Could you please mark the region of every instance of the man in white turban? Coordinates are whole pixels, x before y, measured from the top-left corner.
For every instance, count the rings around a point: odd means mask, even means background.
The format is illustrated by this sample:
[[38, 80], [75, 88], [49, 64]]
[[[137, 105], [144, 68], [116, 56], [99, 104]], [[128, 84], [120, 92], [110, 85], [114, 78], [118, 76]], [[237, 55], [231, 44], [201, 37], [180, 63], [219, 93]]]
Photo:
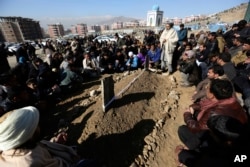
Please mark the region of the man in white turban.
[[[38, 135], [39, 111], [35, 107], [30, 106], [22, 108], [11, 111], [0, 117], [0, 167], [70, 167], [79, 164], [78, 156], [75, 150], [71, 147], [64, 145], [43, 140], [39, 142], [36, 137]], [[80, 163], [85, 163], [86, 160], [81, 160]]]
[[3, 151], [19, 147], [30, 139], [31, 139], [37, 128], [39, 120], [39, 112], [35, 107], [29, 106], [30, 107], [26, 107], [9, 112], [2, 116], [0, 122], [0, 151]]

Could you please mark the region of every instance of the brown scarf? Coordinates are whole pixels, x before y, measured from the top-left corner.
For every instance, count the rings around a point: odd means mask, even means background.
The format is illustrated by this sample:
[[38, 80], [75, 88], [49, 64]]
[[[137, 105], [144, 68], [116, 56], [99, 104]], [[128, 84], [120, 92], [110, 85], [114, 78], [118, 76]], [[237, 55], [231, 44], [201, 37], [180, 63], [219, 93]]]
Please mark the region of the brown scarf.
[[224, 99], [216, 101], [211, 101], [213, 100], [209, 99], [206, 98], [200, 101], [201, 110], [198, 115], [197, 118], [198, 122], [200, 119], [203, 115], [206, 110], [213, 107], [217, 106], [218, 104], [223, 105], [231, 104], [232, 103], [236, 101], [235, 97], [231, 97], [231, 98]]

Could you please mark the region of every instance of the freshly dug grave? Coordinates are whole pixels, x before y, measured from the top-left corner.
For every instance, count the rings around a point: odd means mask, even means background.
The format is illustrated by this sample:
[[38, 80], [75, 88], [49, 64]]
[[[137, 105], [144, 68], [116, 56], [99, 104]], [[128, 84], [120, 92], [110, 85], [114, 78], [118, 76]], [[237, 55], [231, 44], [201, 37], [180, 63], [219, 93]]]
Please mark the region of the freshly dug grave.
[[[190, 98], [195, 87], [187, 88], [183, 88], [178, 86], [179, 73], [177, 72], [170, 76], [165, 76], [147, 71], [138, 70], [129, 75], [119, 74], [114, 74], [113, 78], [115, 82], [115, 95], [125, 88], [136, 76], [141, 75], [138, 79], [113, 102], [110, 109], [104, 113], [102, 107], [101, 84], [100, 80], [97, 80], [83, 84], [83, 88], [75, 93], [65, 100], [58, 104], [55, 112], [60, 114], [56, 115], [70, 122], [68, 132], [68, 145], [77, 145], [79, 154], [86, 158], [96, 159], [102, 162], [108, 167], [148, 166], [153, 167], [169, 167], [176, 166], [174, 155], [174, 149], [176, 145], [180, 144], [177, 134], [177, 127], [183, 123], [182, 111], [190, 104]], [[89, 93], [94, 90], [94, 95]]]

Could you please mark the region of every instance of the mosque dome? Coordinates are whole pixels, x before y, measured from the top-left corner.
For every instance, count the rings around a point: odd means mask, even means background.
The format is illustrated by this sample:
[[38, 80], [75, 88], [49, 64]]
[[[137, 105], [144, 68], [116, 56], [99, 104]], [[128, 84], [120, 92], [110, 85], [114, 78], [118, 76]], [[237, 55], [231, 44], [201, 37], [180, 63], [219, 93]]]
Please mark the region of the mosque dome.
[[160, 8], [159, 5], [153, 5], [152, 10], [157, 11], [159, 11]]

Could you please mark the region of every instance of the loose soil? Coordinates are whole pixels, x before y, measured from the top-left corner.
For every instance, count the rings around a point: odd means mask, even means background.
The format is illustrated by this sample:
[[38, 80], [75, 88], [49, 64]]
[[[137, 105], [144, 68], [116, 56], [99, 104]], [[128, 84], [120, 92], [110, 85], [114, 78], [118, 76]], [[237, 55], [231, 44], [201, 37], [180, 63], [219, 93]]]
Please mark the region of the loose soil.
[[[100, 79], [84, 83], [80, 90], [74, 93], [69, 97], [62, 101], [56, 106], [54, 115], [58, 118], [62, 118], [69, 122], [68, 137], [68, 145], [77, 145], [79, 154], [85, 158], [96, 159], [104, 163], [106, 167], [127, 167], [131, 166], [168, 167], [173, 167], [177, 165], [175, 160], [174, 151], [175, 147], [180, 143], [177, 133], [178, 126], [183, 124], [183, 112], [187, 106], [191, 103], [190, 99], [191, 95], [194, 91], [194, 87], [184, 88], [179, 86], [179, 71], [170, 76], [165, 76], [147, 71], [138, 70], [129, 75], [119, 74], [114, 74], [113, 79], [115, 82], [115, 95], [119, 94], [134, 78], [141, 74], [141, 76], [126, 90], [113, 102], [108, 111], [104, 112], [102, 106], [101, 83]], [[97, 94], [94, 96], [90, 96], [91, 90], [96, 90]]]

